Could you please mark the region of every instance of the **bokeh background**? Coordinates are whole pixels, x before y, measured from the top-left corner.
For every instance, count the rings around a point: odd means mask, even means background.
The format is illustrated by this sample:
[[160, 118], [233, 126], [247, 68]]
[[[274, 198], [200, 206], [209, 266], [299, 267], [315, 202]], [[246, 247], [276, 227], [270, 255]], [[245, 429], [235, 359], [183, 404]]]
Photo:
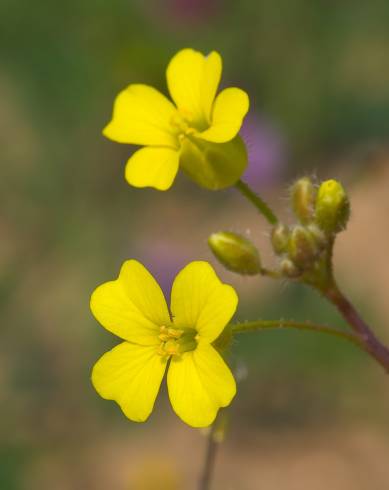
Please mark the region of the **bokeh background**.
[[[246, 234], [260, 247], [265, 262], [270, 265], [267, 225], [233, 189], [215, 193], [202, 190], [180, 175], [170, 192], [131, 189], [123, 180], [124, 165], [133, 148], [104, 140], [100, 131], [110, 117], [115, 94], [132, 81], [151, 84], [166, 92], [164, 70], [171, 56], [182, 47], [220, 51], [224, 60], [223, 85], [235, 84], [249, 91], [252, 107], [243, 130], [251, 155], [246, 179], [288, 220], [294, 219], [286, 212], [289, 184], [302, 175], [340, 178], [351, 194], [353, 214], [348, 230], [337, 239], [335, 258], [338, 280], [382, 338], [389, 342], [388, 261], [389, 233], [389, 62], [388, 1], [252, 0], [83, 0], [24, 2], [0, 0], [0, 198], [0, 306], [1, 310], [0, 377], [0, 488], [6, 490], [155, 490], [194, 489], [206, 448], [203, 434], [184, 425], [173, 414], [164, 391], [149, 422], [140, 426], [126, 420], [114, 403], [99, 399], [89, 382], [90, 368], [98, 357], [118, 341], [95, 322], [88, 309], [90, 292], [100, 283], [115, 277], [123, 260], [134, 257], [144, 262], [168, 292], [173, 275], [191, 259], [211, 260], [224, 281], [232, 283], [241, 297], [237, 320], [292, 318], [345, 326], [333, 308], [308, 289], [259, 278], [241, 278], [218, 267], [207, 248], [206, 238], [214, 231], [228, 229]], [[361, 352], [341, 341], [309, 333], [276, 331], [241, 337], [234, 347], [232, 361], [239, 375], [239, 394], [231, 408], [228, 436], [219, 453], [214, 481], [214, 489], [383, 490], [389, 488], [389, 382], [382, 369]]]

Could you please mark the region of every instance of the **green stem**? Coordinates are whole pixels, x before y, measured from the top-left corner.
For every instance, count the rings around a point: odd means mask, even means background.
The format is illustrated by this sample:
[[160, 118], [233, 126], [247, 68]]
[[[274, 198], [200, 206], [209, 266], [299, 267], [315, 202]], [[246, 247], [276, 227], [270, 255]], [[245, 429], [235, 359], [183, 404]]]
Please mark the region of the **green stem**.
[[362, 340], [359, 335], [347, 332], [330, 327], [306, 322], [300, 322], [285, 320], [258, 320], [256, 321], [232, 324], [231, 326], [233, 334], [249, 332], [270, 329], [292, 329], [305, 330], [323, 333], [342, 338], [351, 342], [366, 351], [366, 348]]
[[214, 437], [216, 428], [216, 420], [210, 428], [207, 441], [207, 445], [205, 457], [204, 464], [199, 484], [199, 490], [209, 490], [210, 488], [212, 478], [214, 471], [217, 450], [218, 444]]
[[274, 225], [278, 223], [278, 219], [272, 210], [264, 200], [257, 194], [245, 183], [240, 179], [235, 185], [235, 186], [241, 193], [244, 196], [253, 204], [266, 219], [270, 223], [268, 224]]

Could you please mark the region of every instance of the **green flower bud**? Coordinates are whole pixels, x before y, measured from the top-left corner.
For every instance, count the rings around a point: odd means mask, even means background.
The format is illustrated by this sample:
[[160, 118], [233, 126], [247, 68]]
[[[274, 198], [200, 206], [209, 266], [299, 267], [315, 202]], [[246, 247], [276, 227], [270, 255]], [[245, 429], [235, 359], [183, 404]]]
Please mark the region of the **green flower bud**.
[[350, 204], [346, 193], [342, 185], [337, 180], [329, 180], [322, 183], [317, 194], [315, 214], [316, 222], [321, 229], [328, 234], [338, 233], [346, 227], [350, 214]]
[[208, 243], [212, 251], [216, 257], [228, 270], [244, 275], [255, 275], [261, 273], [261, 264], [259, 254], [257, 249], [249, 240], [242, 236], [232, 232], [220, 232], [211, 235], [208, 240]]
[[291, 189], [291, 197], [292, 207], [295, 214], [302, 224], [307, 224], [313, 220], [314, 214], [314, 208], [316, 196], [316, 190], [310, 178], [305, 177], [296, 181], [293, 185]]
[[310, 266], [318, 255], [319, 248], [315, 239], [308, 229], [299, 225], [292, 230], [288, 246], [289, 257], [297, 267], [305, 269]]
[[283, 276], [290, 278], [295, 278], [299, 277], [302, 273], [302, 271], [289, 259], [283, 259], [280, 264], [280, 270]]
[[180, 165], [190, 178], [201, 186], [212, 190], [216, 190], [228, 187], [233, 185], [239, 180], [245, 169], [247, 164], [247, 153], [245, 145], [240, 137], [236, 136], [233, 140], [225, 143], [213, 143], [193, 137], [188, 137], [183, 140], [180, 160]]
[[280, 255], [287, 252], [288, 245], [290, 233], [289, 229], [286, 225], [282, 224], [278, 224], [273, 228], [271, 238], [271, 242], [274, 250], [276, 254]]

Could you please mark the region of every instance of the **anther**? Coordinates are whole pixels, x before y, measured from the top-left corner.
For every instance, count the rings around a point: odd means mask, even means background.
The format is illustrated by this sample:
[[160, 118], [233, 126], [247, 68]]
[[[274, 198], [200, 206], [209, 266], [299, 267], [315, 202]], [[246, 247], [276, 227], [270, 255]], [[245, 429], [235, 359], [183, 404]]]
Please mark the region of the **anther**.
[[175, 355], [179, 353], [179, 347], [177, 343], [173, 340], [171, 340], [165, 343], [167, 344], [164, 345], [164, 349], [167, 354], [170, 355]]
[[181, 337], [184, 332], [183, 330], [171, 328], [168, 328], [167, 332], [169, 336], [177, 339]]

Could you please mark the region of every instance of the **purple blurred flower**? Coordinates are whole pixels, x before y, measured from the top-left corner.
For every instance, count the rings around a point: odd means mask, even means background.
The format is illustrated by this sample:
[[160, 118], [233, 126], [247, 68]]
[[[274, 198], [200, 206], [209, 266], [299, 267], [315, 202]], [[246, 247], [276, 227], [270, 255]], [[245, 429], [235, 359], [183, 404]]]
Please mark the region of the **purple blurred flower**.
[[250, 113], [245, 119], [240, 134], [247, 146], [249, 163], [246, 171], [242, 179], [246, 181], [251, 185], [260, 188], [277, 182], [280, 178], [285, 165], [285, 143], [280, 132], [265, 119], [253, 113]]
[[187, 256], [170, 242], [165, 242], [160, 241], [152, 243], [152, 246], [143, 245], [137, 255], [138, 260], [145, 265], [145, 266], [155, 278], [163, 291], [167, 300], [169, 301], [171, 288], [174, 278], [180, 270], [190, 262]]

